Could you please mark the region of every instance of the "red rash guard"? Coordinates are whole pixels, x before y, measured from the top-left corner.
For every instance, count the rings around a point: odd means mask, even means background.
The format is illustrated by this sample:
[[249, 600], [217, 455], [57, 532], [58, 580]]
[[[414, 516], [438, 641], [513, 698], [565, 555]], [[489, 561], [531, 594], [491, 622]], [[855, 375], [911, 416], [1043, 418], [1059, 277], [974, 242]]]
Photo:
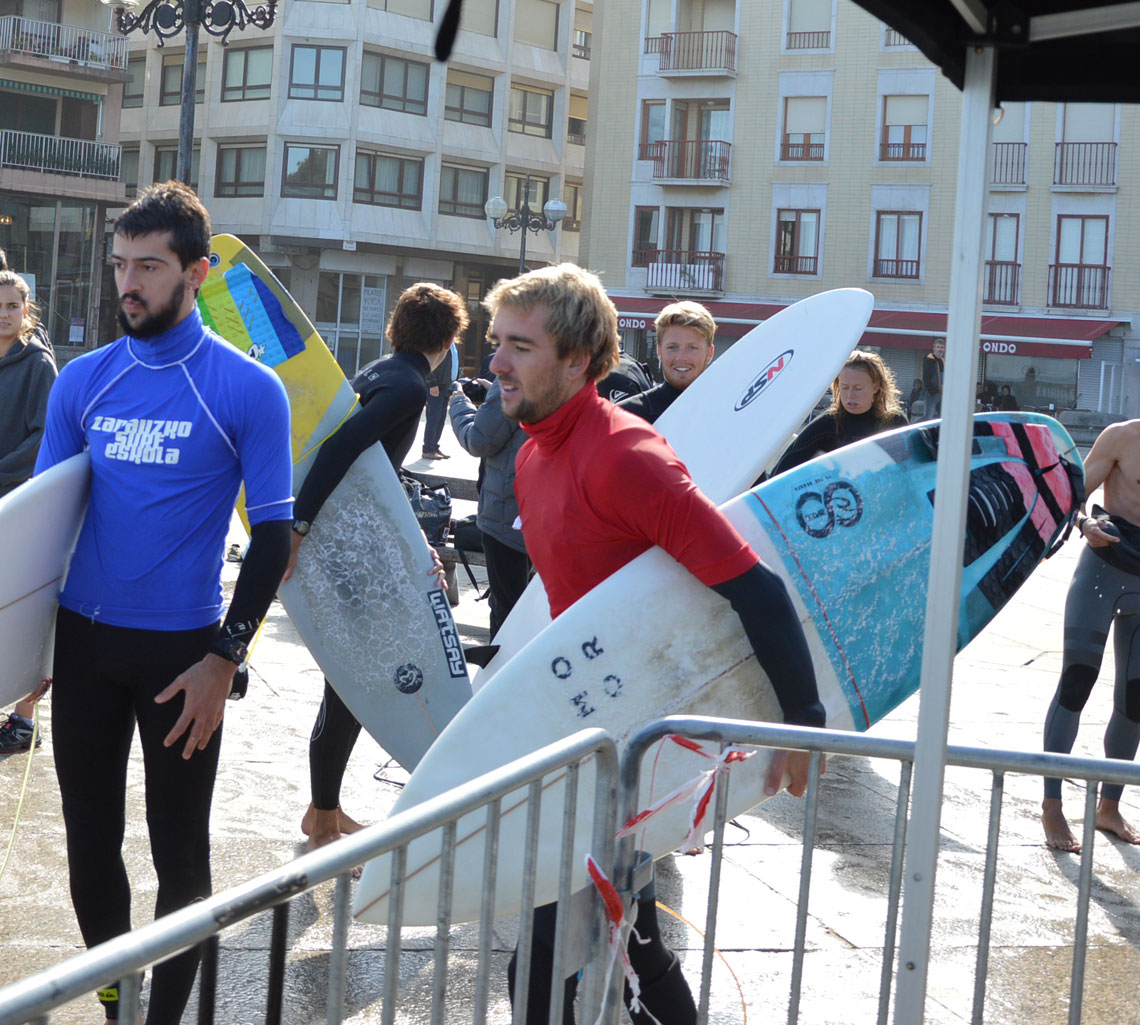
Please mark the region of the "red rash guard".
[[517, 457], [515, 487], [527, 550], [547, 589], [552, 617], [557, 617], [580, 597], [651, 546], [660, 546], [707, 586], [717, 585], [745, 573], [759, 562], [758, 556], [692, 481], [687, 470], [662, 436], [645, 421], [601, 398], [590, 383], [555, 412], [536, 424], [522, 424], [529, 437]]

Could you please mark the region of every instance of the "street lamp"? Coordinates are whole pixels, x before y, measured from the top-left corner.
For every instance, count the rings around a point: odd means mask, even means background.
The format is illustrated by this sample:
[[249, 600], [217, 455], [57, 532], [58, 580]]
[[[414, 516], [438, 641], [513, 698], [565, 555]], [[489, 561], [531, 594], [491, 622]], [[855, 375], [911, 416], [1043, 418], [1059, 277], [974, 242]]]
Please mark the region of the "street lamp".
[[541, 212], [532, 210], [529, 205], [530, 172], [527, 172], [522, 191], [521, 209], [507, 216], [508, 206], [504, 199], [498, 196], [488, 199], [484, 205], [485, 213], [493, 222], [496, 229], [505, 228], [511, 232], [521, 231], [519, 271], [520, 275], [525, 272], [525, 262], [527, 231], [532, 231], [536, 234], [543, 230], [554, 231], [567, 212], [566, 204], [558, 198], [550, 199], [545, 203]]
[[194, 119], [199, 26], [220, 39], [223, 45], [228, 45], [228, 36], [233, 29], [244, 30], [249, 24], [264, 30], [273, 25], [278, 0], [254, 0], [252, 7], [244, 0], [150, 0], [139, 10], [141, 0], [100, 0], [104, 5], [115, 8], [118, 31], [125, 35], [137, 30], [145, 34], [154, 33], [161, 48], [165, 41], [185, 29], [186, 39], [181, 99], [177, 177], [189, 185]]

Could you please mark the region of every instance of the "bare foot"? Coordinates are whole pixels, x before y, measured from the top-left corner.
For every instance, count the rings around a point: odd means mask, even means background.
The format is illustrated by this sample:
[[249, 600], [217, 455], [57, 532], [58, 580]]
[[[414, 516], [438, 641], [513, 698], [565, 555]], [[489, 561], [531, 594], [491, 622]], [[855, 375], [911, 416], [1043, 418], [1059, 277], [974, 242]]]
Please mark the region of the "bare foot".
[[1073, 835], [1064, 816], [1060, 799], [1045, 798], [1042, 803], [1042, 811], [1041, 818], [1045, 833], [1047, 845], [1052, 848], [1066, 852], [1079, 853], [1081, 849], [1080, 844]]
[[1119, 809], [1119, 802], [1101, 798], [1098, 804], [1096, 816], [1096, 828], [1113, 834], [1130, 844], [1140, 845], [1140, 835], [1122, 816]]
[[[336, 810], [337, 819], [336, 824], [337, 829], [340, 834], [352, 834], [362, 829], [363, 825], [350, 817], [339, 806]], [[313, 830], [314, 816], [318, 814], [333, 814], [331, 813], [318, 813], [311, 802], [302, 820], [301, 829], [304, 836], [311, 836]], [[306, 848], [311, 850], [316, 848]]]

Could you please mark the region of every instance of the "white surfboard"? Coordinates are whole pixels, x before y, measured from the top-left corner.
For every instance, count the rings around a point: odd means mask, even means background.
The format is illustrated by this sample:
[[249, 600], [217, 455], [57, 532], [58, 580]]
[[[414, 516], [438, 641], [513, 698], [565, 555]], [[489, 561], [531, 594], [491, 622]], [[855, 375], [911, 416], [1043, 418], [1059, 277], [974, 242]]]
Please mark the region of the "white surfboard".
[[[397, 813], [588, 726], [606, 728], [621, 746], [644, 724], [670, 714], [718, 715], [757, 721], [782, 722], [781, 708], [730, 605], [656, 547], [635, 559], [569, 608], [474, 696], [420, 763], [392, 810]], [[788, 588], [805, 631], [829, 728], [865, 730], [918, 688], [933, 510], [938, 428], [928, 424], [899, 428], [804, 464], [726, 503], [720, 509]], [[958, 645], [967, 644], [1017, 590], [1062, 531], [1076, 506], [1072, 478], [1059, 463], [1057, 451], [1072, 452], [1071, 440], [1055, 420], [1012, 414], [1008, 422], [975, 424]], [[480, 810], [457, 822], [451, 921], [474, 920], [482, 903], [486, 814]], [[504, 800], [499, 828], [496, 915], [518, 911], [527, 821], [525, 793]], [[406, 925], [434, 925], [437, 912], [439, 834], [413, 841], [407, 853], [402, 919]], [[559, 877], [564, 788], [559, 776], [544, 780], [538, 837], [536, 903], [555, 899]], [[644, 809], [709, 768], [709, 760], [665, 741], [648, 756], [638, 808]], [[683, 802], [647, 820], [636, 832], [636, 847], [661, 857], [685, 837], [691, 803]], [[729, 815], [738, 814], [762, 802], [770, 753], [764, 750], [730, 769]], [[391, 863], [387, 856], [367, 863], [357, 891], [355, 914], [367, 922], [386, 922]], [[590, 768], [579, 777], [573, 888], [585, 884], [583, 857], [592, 836], [594, 775]], [[648, 629], [630, 630], [631, 609]]]
[[89, 455], [82, 453], [57, 464], [0, 499], [0, 598], [0, 650], [3, 654], [3, 670], [0, 674], [0, 708], [29, 694], [50, 671], [57, 601], [86, 507], [90, 474]]
[[[835, 377], [863, 333], [873, 309], [874, 297], [864, 289], [846, 288], [822, 292], [791, 305], [755, 327], [721, 354], [658, 419], [655, 425], [685, 463], [695, 484], [718, 505], [747, 489], [777, 455]], [[478, 691], [550, 621], [549, 603], [540, 577], [534, 577], [492, 640], [500, 650], [475, 677], [473, 686]]]

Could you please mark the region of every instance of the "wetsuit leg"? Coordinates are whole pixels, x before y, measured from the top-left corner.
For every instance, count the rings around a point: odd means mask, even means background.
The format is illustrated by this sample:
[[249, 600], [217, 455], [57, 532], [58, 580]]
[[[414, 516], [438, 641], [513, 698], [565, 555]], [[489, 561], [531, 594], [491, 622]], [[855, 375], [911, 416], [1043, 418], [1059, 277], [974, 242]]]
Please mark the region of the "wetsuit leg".
[[324, 695], [310, 739], [309, 754], [311, 793], [312, 803], [317, 810], [334, 811], [339, 807], [341, 786], [348, 761], [361, 729], [360, 725], [326, 679], [324, 685]]
[[499, 628], [527, 586], [531, 573], [530, 562], [525, 552], [520, 552], [484, 533], [483, 544], [488, 577], [490, 610], [490, 637], [494, 638]]
[[[553, 951], [558, 904], [554, 902], [535, 909], [533, 919], [533, 933], [526, 1016], [525, 1025], [547, 1025], [553, 981]], [[573, 1006], [578, 984], [578, 976], [576, 972], [564, 981], [563, 1025], [575, 1025]], [[516, 948], [508, 965], [508, 992], [513, 1007], [514, 1002], [518, 953]]]
[[[1045, 722], [1044, 751], [1069, 754], [1075, 741], [1082, 711], [1098, 674], [1120, 585], [1116, 571], [1086, 547], [1081, 555], [1067, 594], [1064, 621], [1064, 645], [1062, 674]], [[1046, 777], [1044, 781], [1044, 797], [1056, 799], [1061, 797], [1061, 779]]]
[[[1140, 595], [1132, 594], [1119, 604], [1114, 626], [1115, 671], [1114, 706], [1104, 737], [1105, 757], [1131, 761], [1135, 757], [1140, 741], [1140, 601]], [[1119, 801], [1123, 790], [1123, 785], [1104, 783], [1100, 795], [1109, 800]]]

